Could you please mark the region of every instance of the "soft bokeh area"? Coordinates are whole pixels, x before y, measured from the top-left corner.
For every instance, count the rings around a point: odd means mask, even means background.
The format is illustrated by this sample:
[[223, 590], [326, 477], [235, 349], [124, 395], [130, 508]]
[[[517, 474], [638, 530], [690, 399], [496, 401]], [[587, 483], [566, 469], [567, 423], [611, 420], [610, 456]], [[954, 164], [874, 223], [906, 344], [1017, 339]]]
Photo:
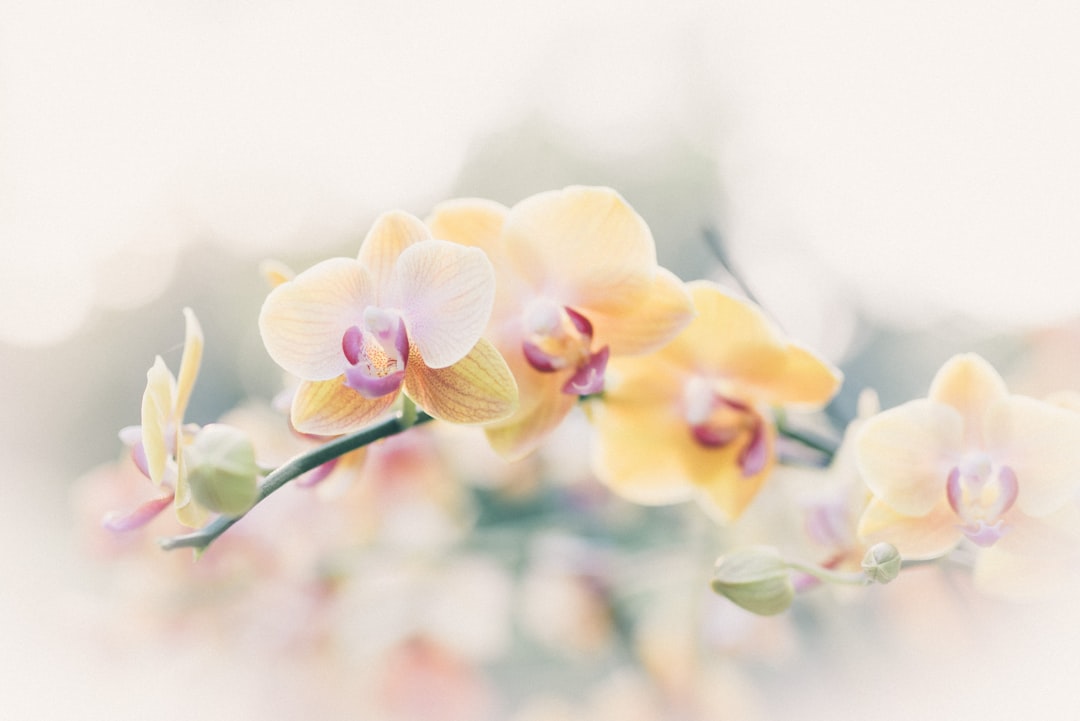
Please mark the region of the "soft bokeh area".
[[[1080, 6], [1062, 2], [571, 2], [284, 2], [113, 0], [93, 3], [0, 1], [0, 370], [4, 374], [0, 508], [0, 706], [6, 719], [221, 718], [556, 719], [845, 718], [869, 708], [876, 718], [1068, 719], [1075, 714], [1080, 626], [1067, 598], [1020, 606], [978, 596], [958, 575], [930, 570], [857, 594], [814, 592], [783, 617], [756, 619], [707, 594], [711, 562], [738, 531], [716, 532], [696, 507], [642, 510], [611, 498], [589, 475], [580, 425], [554, 437], [538, 458], [510, 471], [486, 456], [480, 435], [424, 434], [339, 495], [348, 515], [285, 489], [256, 526], [212, 551], [191, 578], [190, 555], [110, 546], [91, 521], [129, 498], [124, 479], [75, 480], [122, 456], [117, 430], [138, 422], [141, 391], [154, 355], [179, 363], [185, 305], [195, 309], [205, 329], [207, 359], [187, 417], [203, 424], [238, 406], [265, 415], [283, 380], [261, 345], [255, 321], [267, 288], [258, 263], [272, 257], [300, 269], [331, 255], [353, 255], [375, 216], [395, 207], [423, 216], [445, 198], [480, 195], [509, 205], [540, 191], [578, 184], [613, 186], [647, 219], [662, 263], [685, 280], [708, 277], [733, 285], [717, 260], [721, 251], [780, 327], [845, 370], [845, 387], [827, 412], [835, 424], [851, 419], [860, 388], [876, 387], [885, 408], [924, 395], [935, 370], [954, 353], [976, 350], [1002, 371], [1012, 389], [1037, 396], [1080, 387], [1080, 51]], [[330, 537], [380, 551], [350, 554], [309, 578], [319, 544]], [[439, 481], [450, 468], [469, 485], [450, 492]], [[775, 500], [756, 503], [764, 528]], [[636, 589], [606, 606], [608, 589]], [[440, 706], [420, 703], [434, 687]]]

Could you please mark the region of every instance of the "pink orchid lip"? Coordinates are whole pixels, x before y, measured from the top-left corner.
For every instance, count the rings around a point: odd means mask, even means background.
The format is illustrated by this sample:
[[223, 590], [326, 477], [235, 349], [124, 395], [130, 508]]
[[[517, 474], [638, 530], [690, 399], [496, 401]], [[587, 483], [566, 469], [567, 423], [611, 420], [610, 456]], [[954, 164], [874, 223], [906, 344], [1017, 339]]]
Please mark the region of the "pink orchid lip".
[[[397, 323], [366, 331], [354, 325], [348, 328], [342, 336], [342, 351], [349, 366], [344, 371], [345, 385], [357, 391], [366, 398], [375, 399], [396, 392], [404, 382], [405, 369], [409, 356], [409, 343], [407, 331], [403, 319], [397, 318]], [[392, 365], [400, 365], [397, 370], [380, 374], [371, 359], [372, 353], [387, 358]], [[387, 352], [387, 344], [392, 344], [396, 357]]]
[[722, 448], [734, 442], [745, 434], [747, 427], [744, 420], [725, 422], [720, 422], [713, 416], [718, 410], [729, 409], [743, 419], [749, 418], [749, 439], [739, 451], [736, 461], [744, 478], [755, 476], [765, 468], [769, 461], [768, 443], [763, 418], [749, 405], [741, 401], [723, 396], [701, 383], [692, 386], [696, 393], [704, 393], [708, 395], [694, 399], [694, 410], [688, 412], [698, 421], [690, 424], [691, 433], [697, 442], [707, 448]]
[[[951, 469], [946, 482], [946, 495], [950, 507], [965, 523], [957, 526], [969, 540], [981, 547], [993, 546], [1009, 529], [1002, 517], [1016, 502], [1019, 492], [1019, 483], [1014, 470], [1008, 466], [1001, 466], [995, 477], [989, 467], [976, 472], [963, 472], [959, 466]], [[978, 499], [970, 500], [965, 498], [965, 491], [972, 495], [981, 494], [991, 481], [997, 486], [997, 492], [992, 502], [983, 506]]]
[[[530, 366], [543, 374], [573, 369], [573, 373], [560, 389], [566, 394], [582, 396], [601, 392], [604, 387], [604, 373], [611, 353], [608, 346], [585, 355], [592, 343], [594, 330], [588, 318], [569, 306], [561, 306], [539, 301], [531, 310], [526, 325], [530, 327], [532, 336], [522, 341], [522, 352]], [[546, 340], [568, 345], [574, 350], [566, 350], [563, 344], [558, 353], [543, 347]], [[567, 319], [572, 330], [566, 324]]]
[[345, 370], [345, 385], [355, 390], [365, 397], [371, 399], [378, 398], [397, 391], [404, 381], [405, 371], [401, 370], [382, 376], [375, 375], [363, 366], [353, 366]]
[[601, 392], [604, 387], [604, 373], [610, 354], [608, 346], [604, 346], [601, 350], [591, 355], [588, 361], [580, 367], [570, 379], [562, 386], [562, 392], [569, 395], [588, 395]]

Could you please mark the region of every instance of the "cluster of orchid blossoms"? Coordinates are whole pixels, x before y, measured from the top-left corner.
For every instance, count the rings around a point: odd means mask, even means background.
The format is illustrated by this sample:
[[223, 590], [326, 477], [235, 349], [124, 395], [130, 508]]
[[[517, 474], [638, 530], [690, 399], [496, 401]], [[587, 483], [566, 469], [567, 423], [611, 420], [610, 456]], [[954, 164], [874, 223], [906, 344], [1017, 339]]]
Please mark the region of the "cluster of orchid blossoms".
[[733, 527], [781, 465], [817, 466], [821, 485], [802, 501], [804, 548], [823, 549], [818, 558], [794, 558], [769, 545], [730, 549], [716, 562], [712, 589], [754, 613], [773, 614], [787, 610], [797, 593], [828, 583], [889, 583], [907, 566], [941, 562], [971, 567], [976, 586], [1016, 597], [1048, 589], [1076, 568], [1080, 529], [1080, 403], [1068, 394], [1044, 401], [1010, 394], [998, 373], [978, 355], [960, 355], [948, 361], [931, 382], [928, 397], [881, 412], [868, 392], [839, 444], [809, 429], [841, 386], [842, 373], [811, 350], [785, 337], [756, 304], [710, 280], [684, 282], [657, 264], [654, 240], [646, 223], [614, 190], [575, 187], [534, 195], [509, 208], [490, 201], [466, 199], [442, 203], [425, 221], [400, 211], [378, 217], [354, 258], [331, 258], [295, 275], [283, 266], [267, 266], [272, 288], [262, 307], [258, 326], [269, 357], [292, 377], [287, 415], [278, 422], [295, 438], [297, 454], [270, 469], [243, 424], [188, 425], [183, 418], [198, 371], [203, 339], [195, 314], [186, 309], [186, 342], [177, 377], [158, 358], [149, 372], [140, 425], [121, 432], [137, 467], [162, 493], [130, 510], [107, 517], [107, 528], [129, 534], [172, 505], [179, 523], [196, 530], [162, 540], [165, 549], [189, 547], [201, 552], [285, 483], [314, 487], [363, 464], [370, 445], [433, 420], [479, 427], [493, 450], [510, 464], [526, 459], [547, 441], [576, 407], [591, 425], [591, 472], [616, 496], [647, 507], [695, 500], [721, 527]]

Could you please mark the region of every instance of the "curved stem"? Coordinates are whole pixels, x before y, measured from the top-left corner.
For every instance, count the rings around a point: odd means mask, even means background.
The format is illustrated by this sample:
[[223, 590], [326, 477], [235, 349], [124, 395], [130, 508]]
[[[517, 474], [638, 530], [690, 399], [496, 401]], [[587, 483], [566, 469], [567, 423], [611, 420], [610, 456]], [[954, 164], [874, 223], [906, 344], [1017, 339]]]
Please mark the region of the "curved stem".
[[806, 447], [817, 451], [827, 456], [830, 462], [838, 448], [838, 442], [806, 431], [794, 429], [788, 425], [786, 415], [781, 408], [776, 410], [776, 429], [780, 435], [795, 441]]
[[854, 585], [867, 585], [871, 582], [864, 572], [837, 572], [815, 565], [802, 563], [789, 560], [785, 562], [789, 568], [805, 573], [822, 581]]
[[[360, 431], [334, 439], [313, 450], [294, 457], [266, 476], [261, 485], [253, 508], [278, 489], [299, 476], [329, 461], [379, 440], [399, 433], [411, 427], [433, 420], [432, 416], [422, 412], [417, 412], [414, 406], [411, 414], [405, 413]], [[252, 509], [237, 516], [223, 516], [216, 519], [203, 528], [188, 534], [161, 539], [158, 544], [166, 551], [186, 547], [194, 548], [200, 553]]]

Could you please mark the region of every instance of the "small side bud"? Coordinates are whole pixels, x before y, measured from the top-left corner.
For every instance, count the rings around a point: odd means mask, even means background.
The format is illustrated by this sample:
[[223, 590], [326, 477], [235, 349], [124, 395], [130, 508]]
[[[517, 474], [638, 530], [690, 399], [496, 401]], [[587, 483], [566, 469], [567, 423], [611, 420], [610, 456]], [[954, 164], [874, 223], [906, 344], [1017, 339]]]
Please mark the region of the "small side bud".
[[243, 514], [255, 504], [258, 492], [257, 478], [258, 472], [253, 444], [244, 432], [234, 427], [220, 424], [212, 424], [202, 428], [195, 437], [191, 445], [183, 449], [187, 476], [193, 497], [197, 503], [211, 511], [231, 516]]
[[889, 543], [881, 542], [870, 547], [864, 556], [861, 566], [868, 579], [873, 582], [885, 584], [895, 579], [900, 573], [902, 562], [901, 556], [897, 548]]
[[711, 586], [713, 590], [743, 608], [759, 615], [776, 615], [788, 609], [796, 594], [787, 564], [776, 549], [769, 547], [755, 547], [739, 550], [721, 557], [717, 561]]

